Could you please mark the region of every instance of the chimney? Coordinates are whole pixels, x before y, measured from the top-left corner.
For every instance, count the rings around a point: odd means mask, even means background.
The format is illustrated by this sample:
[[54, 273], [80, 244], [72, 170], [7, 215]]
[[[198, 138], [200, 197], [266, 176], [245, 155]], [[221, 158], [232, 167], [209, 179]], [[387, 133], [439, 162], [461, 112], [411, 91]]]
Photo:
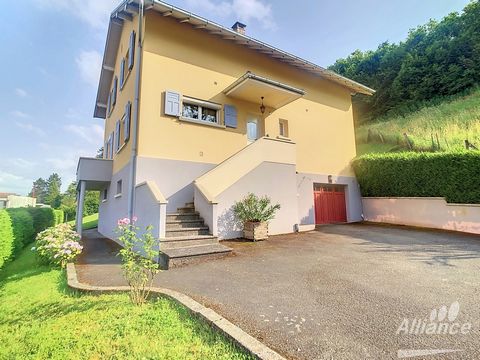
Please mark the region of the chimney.
[[246, 35], [246, 25], [237, 21], [232, 27], [233, 30], [238, 33], [242, 35]]

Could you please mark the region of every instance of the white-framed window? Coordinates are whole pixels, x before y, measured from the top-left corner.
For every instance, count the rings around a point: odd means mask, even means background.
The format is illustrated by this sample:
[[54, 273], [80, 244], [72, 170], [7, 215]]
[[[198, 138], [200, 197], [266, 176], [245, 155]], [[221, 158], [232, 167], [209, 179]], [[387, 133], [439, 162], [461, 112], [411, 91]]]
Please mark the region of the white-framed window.
[[220, 124], [220, 113], [221, 105], [184, 96], [183, 98], [182, 105], [181, 117], [190, 120], [215, 124]]
[[115, 196], [117, 197], [122, 195], [122, 180], [118, 180], [116, 184], [116, 194]]
[[103, 202], [107, 201], [108, 197], [108, 188], [104, 188], [106, 189], [103, 189], [102, 194], [102, 200]]
[[288, 120], [283, 119], [279, 119], [279, 134], [280, 136], [288, 138], [289, 136], [288, 124]]

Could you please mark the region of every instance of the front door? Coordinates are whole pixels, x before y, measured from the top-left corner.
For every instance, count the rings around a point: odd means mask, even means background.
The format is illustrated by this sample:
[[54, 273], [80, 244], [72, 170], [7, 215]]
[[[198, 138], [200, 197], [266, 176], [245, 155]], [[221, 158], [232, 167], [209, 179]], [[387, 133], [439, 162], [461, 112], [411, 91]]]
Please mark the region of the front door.
[[347, 221], [346, 215], [345, 186], [328, 184], [314, 184], [314, 194], [315, 216], [315, 223], [319, 224], [338, 223]]
[[248, 143], [249, 143], [253, 142], [259, 138], [259, 134], [258, 117], [257, 117], [253, 115], [248, 115], [247, 120], [247, 137]]

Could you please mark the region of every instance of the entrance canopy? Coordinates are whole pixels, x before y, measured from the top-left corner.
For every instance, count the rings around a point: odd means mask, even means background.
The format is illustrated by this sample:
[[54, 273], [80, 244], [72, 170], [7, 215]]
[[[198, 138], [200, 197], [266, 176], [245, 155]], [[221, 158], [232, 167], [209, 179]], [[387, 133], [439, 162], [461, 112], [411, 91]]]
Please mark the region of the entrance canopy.
[[263, 98], [263, 102], [266, 107], [277, 109], [305, 95], [303, 90], [276, 81], [247, 72], [246, 74], [241, 77], [223, 91], [224, 94], [230, 97], [254, 103], [261, 103]]

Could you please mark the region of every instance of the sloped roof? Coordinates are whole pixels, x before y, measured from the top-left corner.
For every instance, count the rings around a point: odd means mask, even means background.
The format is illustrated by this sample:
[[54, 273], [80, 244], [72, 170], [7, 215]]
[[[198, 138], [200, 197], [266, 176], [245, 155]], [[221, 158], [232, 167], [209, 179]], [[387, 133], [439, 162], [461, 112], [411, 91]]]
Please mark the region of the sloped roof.
[[[272, 58], [331, 81], [349, 89], [354, 93], [360, 93], [373, 96], [375, 90], [320, 66], [246, 35], [240, 34], [231, 29], [159, 0], [145, 0], [145, 9], [157, 11], [164, 16], [169, 16], [180, 22], [189, 24], [199, 31], [205, 31], [221, 38], [262, 53]], [[131, 20], [134, 14], [138, 12], [138, 0], [125, 0], [112, 12], [109, 25], [96, 102], [94, 116], [104, 118], [106, 114], [106, 105], [114, 68], [116, 54], [119, 44], [122, 26], [124, 21]]]

